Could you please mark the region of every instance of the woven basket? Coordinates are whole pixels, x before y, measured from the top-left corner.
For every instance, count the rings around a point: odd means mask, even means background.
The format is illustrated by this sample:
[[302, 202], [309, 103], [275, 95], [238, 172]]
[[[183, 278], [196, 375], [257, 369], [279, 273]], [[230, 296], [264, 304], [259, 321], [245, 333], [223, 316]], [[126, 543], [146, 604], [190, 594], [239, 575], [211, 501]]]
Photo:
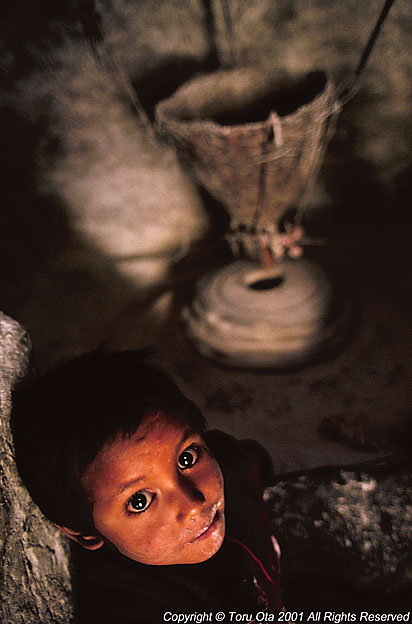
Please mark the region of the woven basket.
[[174, 145], [180, 158], [199, 183], [205, 187], [209, 193], [230, 211], [232, 230], [243, 224], [248, 228], [259, 229], [275, 224], [287, 209], [302, 207], [307, 192], [316, 177], [331, 130], [331, 122], [340, 110], [333, 83], [323, 72], [315, 72], [299, 80], [280, 85], [279, 79], [255, 68], [241, 68], [198, 77], [185, 84], [169, 98], [159, 103], [156, 110], [157, 131]]

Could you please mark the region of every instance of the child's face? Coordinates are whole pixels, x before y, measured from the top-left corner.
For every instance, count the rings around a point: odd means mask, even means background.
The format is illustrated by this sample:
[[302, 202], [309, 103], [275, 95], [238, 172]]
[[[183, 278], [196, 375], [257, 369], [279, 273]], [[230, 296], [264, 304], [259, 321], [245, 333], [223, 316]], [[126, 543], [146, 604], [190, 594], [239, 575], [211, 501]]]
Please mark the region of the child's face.
[[193, 564], [207, 560], [218, 551], [223, 541], [225, 531], [223, 478], [220, 468], [200, 436], [192, 431], [186, 423], [174, 420], [162, 412], [149, 414], [131, 437], [125, 438], [119, 435], [104, 447], [87, 469], [82, 479], [82, 484], [93, 505], [93, 520], [97, 531], [128, 558], [149, 565]]

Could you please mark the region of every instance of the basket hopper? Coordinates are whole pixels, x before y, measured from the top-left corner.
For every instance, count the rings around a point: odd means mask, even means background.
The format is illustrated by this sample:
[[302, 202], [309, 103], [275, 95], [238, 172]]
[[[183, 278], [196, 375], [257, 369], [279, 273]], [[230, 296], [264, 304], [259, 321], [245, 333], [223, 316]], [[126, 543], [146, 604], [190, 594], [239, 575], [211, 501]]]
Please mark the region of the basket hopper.
[[198, 182], [217, 200], [223, 204], [230, 213], [232, 231], [236, 231], [241, 224], [249, 231], [256, 231], [275, 226], [287, 209], [303, 207], [309, 189], [315, 178], [336, 117], [340, 109], [333, 82], [320, 70], [297, 80], [284, 79], [257, 68], [238, 68], [196, 77], [182, 86], [169, 98], [159, 103], [156, 110], [156, 120], [159, 133], [174, 146], [181, 160]]

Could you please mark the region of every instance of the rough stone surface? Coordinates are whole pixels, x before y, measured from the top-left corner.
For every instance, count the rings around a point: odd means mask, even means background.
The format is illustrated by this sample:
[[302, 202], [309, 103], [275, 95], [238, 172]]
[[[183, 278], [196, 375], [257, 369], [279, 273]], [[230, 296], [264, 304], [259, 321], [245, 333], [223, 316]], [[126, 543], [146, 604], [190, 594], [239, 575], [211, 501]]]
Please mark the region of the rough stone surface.
[[393, 608], [397, 611], [409, 604], [412, 586], [412, 460], [410, 456], [394, 456], [348, 468], [328, 467], [284, 477], [265, 491], [265, 497], [274, 521], [276, 535], [282, 550], [282, 572], [287, 607], [310, 609], [331, 608]]
[[70, 582], [67, 545], [57, 530], [47, 521], [31, 500], [18, 475], [13, 456], [13, 449], [9, 421], [11, 387], [24, 372], [27, 364], [29, 345], [27, 337], [20, 325], [0, 312], [0, 439], [1, 443], [0, 462], [0, 621], [4, 624], [67, 624], [70, 618], [71, 609], [70, 596]]

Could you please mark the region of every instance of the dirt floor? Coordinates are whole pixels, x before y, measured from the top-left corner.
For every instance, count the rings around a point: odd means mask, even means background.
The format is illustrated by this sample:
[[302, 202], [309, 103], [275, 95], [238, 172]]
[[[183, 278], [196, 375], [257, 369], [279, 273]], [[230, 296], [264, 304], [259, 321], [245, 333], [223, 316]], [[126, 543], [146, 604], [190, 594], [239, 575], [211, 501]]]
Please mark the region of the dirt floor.
[[[350, 309], [342, 342], [333, 350], [297, 368], [289, 370], [244, 370], [225, 367], [198, 354], [186, 336], [179, 316], [182, 302], [177, 295], [172, 306], [172, 294], [158, 301], [158, 308], [171, 311], [167, 320], [153, 336], [156, 349], [154, 357], [178, 379], [187, 393], [204, 411], [211, 427], [220, 428], [239, 437], [255, 437], [271, 450], [276, 473], [329, 464], [352, 463], [402, 450], [409, 446], [412, 388], [412, 363], [410, 355], [412, 344], [411, 319], [404, 291], [408, 277], [404, 267], [405, 258], [382, 252], [376, 247], [357, 254], [347, 255], [339, 267], [335, 253], [312, 254], [325, 266], [333, 266], [334, 286]], [[145, 325], [141, 326], [137, 312], [130, 308], [119, 320], [110, 344], [116, 348], [138, 347], [148, 341]]]
[[403, 226], [378, 224], [372, 232], [366, 228], [356, 233], [343, 219], [338, 237], [335, 218], [330, 229], [330, 244], [320, 249], [307, 249], [306, 254], [329, 270], [336, 292], [349, 310], [344, 340], [331, 352], [298, 368], [287, 370], [244, 370], [225, 367], [198, 354], [186, 336], [180, 311], [192, 294], [197, 276], [211, 266], [228, 260], [220, 245], [212, 242], [219, 260], [208, 251], [207, 257], [194, 254], [176, 267], [170, 280], [149, 293], [139, 291], [93, 250], [93, 254], [83, 252], [83, 261], [75, 264], [73, 250], [45, 262], [28, 282], [20, 301], [14, 300], [12, 314], [27, 327], [33, 342], [34, 361], [40, 370], [54, 362], [105, 344], [109, 349], [127, 349], [154, 346], [153, 358], [175, 376], [186, 392], [204, 411], [212, 428], [220, 428], [236, 436], [257, 438], [271, 451], [277, 473], [330, 464], [347, 464], [389, 454], [409, 447], [412, 383], [409, 247], [399, 239], [407, 237], [407, 219], [402, 217]]

